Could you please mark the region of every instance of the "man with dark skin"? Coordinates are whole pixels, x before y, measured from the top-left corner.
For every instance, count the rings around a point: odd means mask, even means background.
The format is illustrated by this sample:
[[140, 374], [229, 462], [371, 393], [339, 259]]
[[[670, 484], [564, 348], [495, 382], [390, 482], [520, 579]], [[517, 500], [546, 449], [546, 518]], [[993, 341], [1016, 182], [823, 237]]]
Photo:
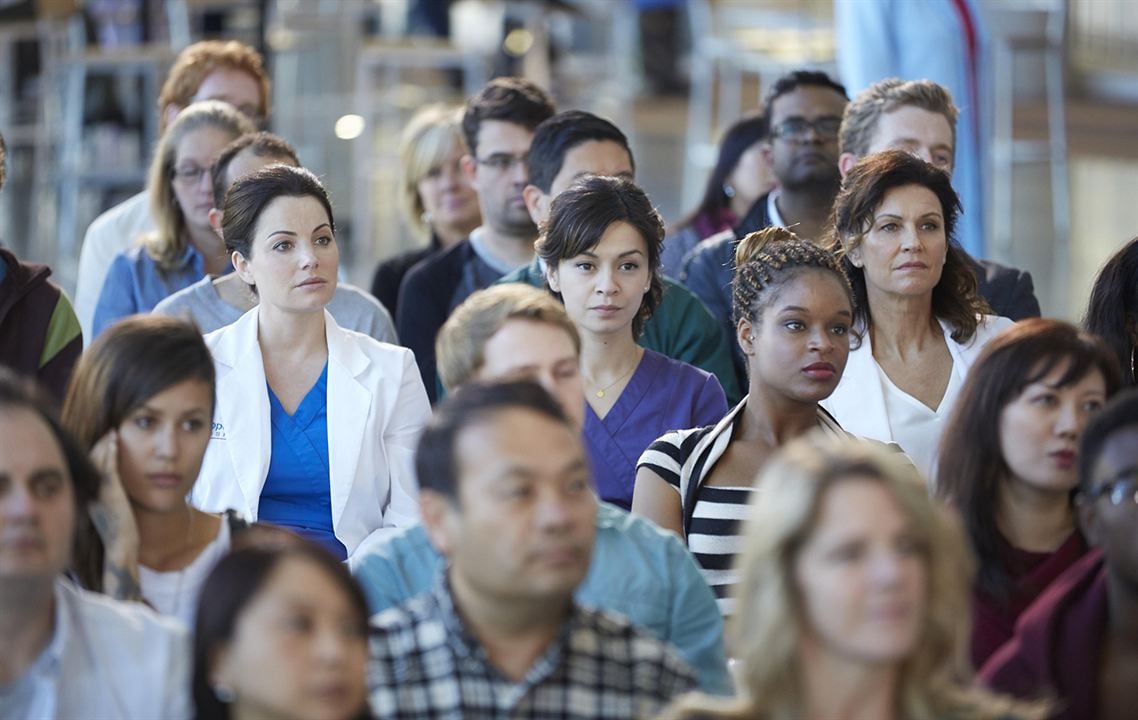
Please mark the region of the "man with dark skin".
[[[778, 181], [778, 187], [759, 198], [735, 228], [707, 238], [689, 252], [681, 266], [680, 279], [707, 307], [720, 323], [725, 337], [734, 338], [731, 307], [731, 281], [734, 271], [734, 253], [739, 238], [771, 225], [791, 228], [799, 238], [819, 242], [823, 241], [832, 203], [840, 187], [838, 134], [848, 99], [844, 88], [824, 73], [809, 71], [795, 71], [779, 79], [772, 88], [764, 104], [764, 115], [770, 122], [769, 141], [762, 150]], [[746, 387], [745, 364], [741, 350], [732, 347], [739, 385]]]

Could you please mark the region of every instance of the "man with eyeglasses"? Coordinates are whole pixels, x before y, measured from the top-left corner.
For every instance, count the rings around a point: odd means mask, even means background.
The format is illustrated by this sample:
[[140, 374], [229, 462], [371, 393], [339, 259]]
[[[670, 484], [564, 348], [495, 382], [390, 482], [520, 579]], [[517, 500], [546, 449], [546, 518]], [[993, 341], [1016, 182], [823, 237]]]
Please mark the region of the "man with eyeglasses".
[[467, 102], [462, 123], [469, 154], [462, 158], [462, 168], [478, 195], [482, 225], [457, 244], [418, 263], [407, 273], [400, 289], [396, 322], [402, 344], [413, 350], [431, 402], [437, 400], [435, 337], [451, 312], [474, 291], [488, 287], [504, 275], [530, 263], [538, 231], [528, 213], [523, 194], [528, 181], [527, 159], [535, 128], [556, 112], [550, 94], [531, 82], [517, 78], [494, 78]]
[[[735, 337], [731, 319], [731, 281], [734, 270], [734, 253], [739, 238], [768, 226], [790, 227], [801, 239], [821, 241], [833, 201], [840, 187], [838, 136], [848, 97], [844, 87], [822, 72], [799, 70], [785, 75], [774, 84], [764, 102], [763, 114], [769, 121], [769, 141], [761, 148], [778, 181], [776, 189], [760, 197], [735, 227], [706, 239], [690, 251], [681, 264], [680, 280], [701, 299], [722, 326], [726, 338]], [[746, 387], [745, 361], [739, 348], [733, 344], [733, 356], [740, 386]]]
[[1078, 460], [1080, 485], [1077, 497], [1081, 526], [1096, 549], [1058, 578], [1020, 617], [1014, 637], [986, 662], [980, 678], [993, 689], [1029, 699], [1046, 697], [1054, 701], [1055, 717], [1062, 720], [1130, 718], [1138, 704], [1138, 389], [1131, 389], [1119, 394], [1091, 419], [1082, 437]]

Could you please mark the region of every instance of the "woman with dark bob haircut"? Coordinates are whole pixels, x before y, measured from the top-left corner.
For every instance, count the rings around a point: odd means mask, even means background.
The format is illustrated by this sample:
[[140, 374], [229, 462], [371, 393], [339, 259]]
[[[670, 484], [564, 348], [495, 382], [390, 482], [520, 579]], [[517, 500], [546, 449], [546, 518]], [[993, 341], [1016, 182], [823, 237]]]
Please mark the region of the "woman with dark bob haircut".
[[100, 497], [93, 516], [99, 536], [91, 535], [76, 565], [83, 583], [118, 599], [144, 599], [158, 611], [179, 618], [187, 627], [192, 621], [198, 590], [211, 567], [230, 547], [230, 523], [220, 516], [191, 508], [186, 500], [199, 474], [211, 430], [214, 402], [215, 374], [212, 358], [197, 328], [183, 321], [167, 317], [136, 315], [113, 323], [82, 355], [69, 385], [63, 412], [63, 424], [90, 455], [103, 476]]
[[927, 478], [933, 476], [942, 431], [972, 363], [989, 339], [1012, 322], [990, 314], [986, 304], [977, 293], [977, 282], [953, 234], [961, 207], [947, 173], [901, 150], [867, 155], [849, 171], [833, 206], [831, 248], [838, 253], [855, 292], [855, 331], [864, 338], [859, 348], [851, 352], [842, 382], [823, 405], [852, 434], [885, 442], [897, 442]]
[[1124, 383], [1130, 386], [1138, 385], [1138, 375], [1136, 371], [1136, 355], [1138, 351], [1138, 236], [1126, 244], [1104, 264], [1094, 284], [1083, 325], [1090, 332], [1103, 338], [1118, 358], [1123, 373]]
[[1120, 374], [1116, 358], [1102, 340], [1061, 321], [1035, 318], [1026, 320], [994, 337], [974, 364], [945, 431], [937, 479], [937, 493], [959, 509], [980, 565], [973, 595], [972, 661], [976, 669], [1012, 635], [1019, 614], [1057, 577], [1087, 551], [1087, 543], [1076, 525], [1073, 497], [1078, 484], [1078, 445], [1089, 418], [1120, 388]]
[[195, 623], [192, 691], [198, 720], [224, 720], [247, 717], [270, 717], [321, 720], [370, 719], [365, 673], [368, 612], [364, 595], [344, 565], [322, 548], [304, 540], [277, 544], [265, 544], [239, 548], [220, 561], [205, 581]]
[[599, 495], [605, 500], [629, 510], [635, 481], [635, 462], [651, 442], [668, 430], [714, 423], [727, 411], [726, 399], [717, 379], [704, 371], [641, 347], [636, 342], [644, 325], [661, 301], [663, 286], [658, 264], [665, 226], [644, 191], [628, 180], [609, 177], [586, 177], [555, 198], [535, 250], [546, 266], [547, 287], [564, 305], [581, 336], [581, 370], [586, 400], [585, 439]]
[[205, 336], [217, 370], [217, 410], [201, 473], [191, 498], [194, 505], [210, 512], [234, 508], [248, 519], [282, 526], [321, 544], [343, 560], [367, 535], [382, 528], [408, 524], [418, 517], [412, 459], [416, 440], [431, 411], [411, 352], [340, 328], [326, 309], [336, 289], [339, 256], [331, 205], [325, 189], [310, 171], [276, 164], [237, 180], [227, 192], [221, 228], [236, 274], [259, 295], [259, 303], [234, 323]]

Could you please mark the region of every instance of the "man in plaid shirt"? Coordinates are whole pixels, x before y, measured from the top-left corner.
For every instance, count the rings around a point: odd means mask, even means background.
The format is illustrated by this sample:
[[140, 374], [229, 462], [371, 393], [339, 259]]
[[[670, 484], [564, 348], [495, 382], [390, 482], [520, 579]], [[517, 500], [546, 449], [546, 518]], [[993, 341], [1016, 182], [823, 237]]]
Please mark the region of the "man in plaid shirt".
[[431, 592], [373, 618], [369, 675], [372, 710], [378, 718], [637, 718], [653, 716], [669, 699], [696, 686], [694, 674], [672, 649], [619, 617], [575, 605], [572, 594], [588, 570], [595, 529], [596, 504], [582, 442], [557, 402], [533, 382], [465, 386], [441, 406], [420, 439], [416, 460], [424, 528], [449, 565]]

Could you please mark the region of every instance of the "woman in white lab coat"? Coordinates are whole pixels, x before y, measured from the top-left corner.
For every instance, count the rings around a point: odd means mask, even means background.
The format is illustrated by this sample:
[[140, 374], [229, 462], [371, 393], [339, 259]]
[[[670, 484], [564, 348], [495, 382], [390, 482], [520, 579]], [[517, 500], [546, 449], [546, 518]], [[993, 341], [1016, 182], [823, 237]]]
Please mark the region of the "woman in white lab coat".
[[217, 370], [217, 407], [203, 467], [191, 499], [205, 510], [239, 509], [248, 519], [280, 525], [322, 544], [343, 560], [374, 529], [411, 523], [417, 516], [413, 455], [419, 431], [430, 417], [429, 404], [411, 352], [339, 327], [325, 309], [335, 290], [339, 257], [330, 202], [321, 182], [307, 170], [276, 164], [237, 181], [227, 194], [221, 230], [237, 274], [259, 294], [259, 304], [236, 322], [206, 336]]

